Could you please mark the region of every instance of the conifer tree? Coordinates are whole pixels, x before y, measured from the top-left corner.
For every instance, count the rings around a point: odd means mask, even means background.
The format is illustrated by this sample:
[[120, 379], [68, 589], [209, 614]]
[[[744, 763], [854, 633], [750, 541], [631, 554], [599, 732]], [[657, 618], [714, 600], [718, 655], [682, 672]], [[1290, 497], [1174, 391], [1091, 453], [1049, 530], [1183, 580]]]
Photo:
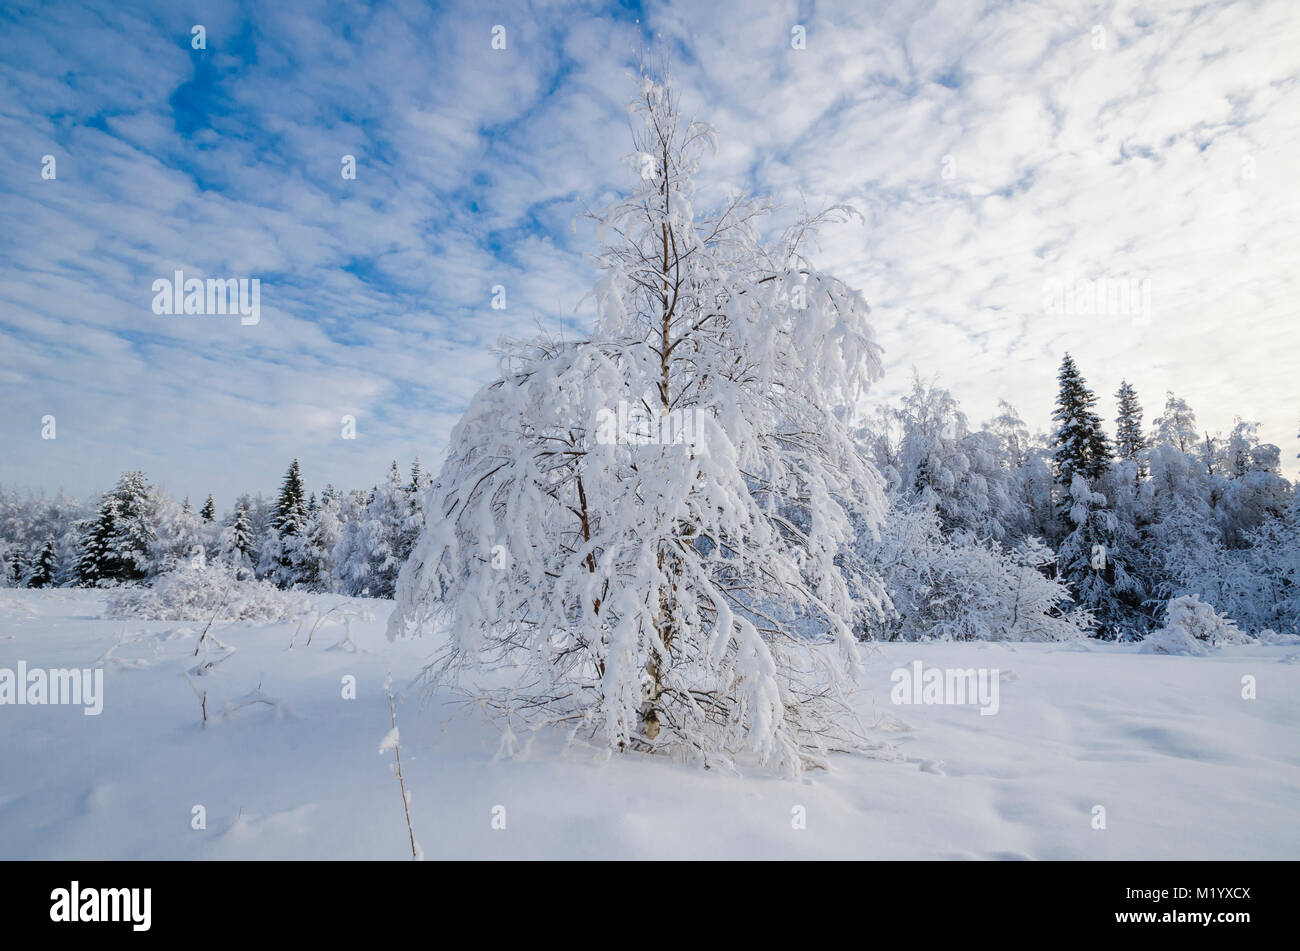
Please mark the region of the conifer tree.
[[254, 563], [256, 550], [255, 534], [250, 515], [251, 502], [246, 495], [242, 495], [236, 500], [234, 512], [230, 519], [230, 523], [222, 532], [220, 538], [220, 549], [223, 557], [237, 567], [250, 566]]
[[142, 471], [125, 472], [113, 492], [118, 502], [117, 514], [108, 543], [107, 560], [107, 573], [111, 579], [126, 582], [142, 581], [147, 575], [150, 563], [150, 552], [156, 537], [156, 499]]
[[296, 534], [305, 526], [307, 512], [299, 461], [295, 458], [291, 463], [286, 473], [277, 502], [276, 511], [273, 523], [275, 530], [282, 536]]
[[107, 568], [109, 545], [117, 521], [118, 501], [111, 493], [102, 497], [96, 517], [82, 521], [76, 569], [76, 576], [79, 584], [92, 587], [108, 577]]
[[209, 494], [206, 501], [200, 511], [200, 515], [204, 522], [210, 523], [215, 520], [215, 504], [212, 494]]
[[287, 470], [260, 556], [259, 574], [272, 580], [281, 587], [288, 588], [305, 581], [310, 569], [304, 562], [307, 556], [303, 546], [304, 536], [308, 533], [310, 513], [301, 477], [299, 462], [295, 458]]
[[1137, 463], [1137, 477], [1139, 481], [1147, 477], [1148, 469], [1146, 461], [1142, 454], [1147, 444], [1142, 428], [1142, 408], [1139, 403], [1135, 389], [1124, 379], [1115, 395], [1118, 402], [1116, 453], [1118, 458]]
[[27, 587], [38, 588], [52, 587], [55, 583], [57, 568], [57, 559], [53, 539], [47, 539], [39, 554], [33, 561], [27, 581]]
[[150, 563], [150, 552], [156, 536], [156, 500], [142, 472], [124, 472], [116, 487], [102, 498], [97, 518], [82, 522], [75, 573], [79, 584], [93, 586], [103, 581], [133, 582], [142, 580], [147, 576]]
[[1135, 389], [1124, 379], [1116, 393], [1118, 409], [1117, 424], [1116, 453], [1120, 459], [1139, 460], [1139, 454], [1146, 446], [1146, 440], [1142, 431], [1142, 411]]
[[15, 546], [10, 557], [6, 563], [6, 568], [5, 581], [7, 586], [18, 587], [22, 585], [23, 570], [21, 550]]
[[335, 591], [340, 584], [334, 560], [334, 555], [342, 534], [341, 503], [331, 486], [322, 492], [321, 499], [312, 506], [310, 519], [305, 532], [291, 540], [294, 559], [300, 570], [299, 584], [311, 590], [322, 591]]
[[1066, 495], [1070, 492], [1074, 477], [1077, 473], [1091, 482], [1097, 480], [1108, 471], [1112, 455], [1111, 447], [1102, 429], [1101, 420], [1093, 409], [1097, 398], [1086, 384], [1069, 353], [1064, 356], [1058, 376], [1059, 394], [1053, 418], [1057, 425], [1053, 438], [1054, 457], [1059, 483]]

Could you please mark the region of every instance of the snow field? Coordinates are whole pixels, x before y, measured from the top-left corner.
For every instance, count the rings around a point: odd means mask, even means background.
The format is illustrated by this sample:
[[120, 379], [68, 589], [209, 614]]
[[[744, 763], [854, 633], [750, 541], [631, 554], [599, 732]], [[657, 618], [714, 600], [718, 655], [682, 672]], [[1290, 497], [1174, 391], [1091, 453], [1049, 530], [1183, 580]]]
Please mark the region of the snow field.
[[[895, 759], [836, 756], [833, 770], [794, 783], [757, 771], [728, 776], [656, 757], [604, 755], [558, 734], [520, 735], [520, 752], [506, 756], [499, 727], [443, 690], [421, 711], [418, 689], [407, 686], [436, 645], [430, 640], [388, 642], [383, 633], [391, 602], [332, 598], [374, 618], [352, 623], [350, 643], [341, 624], [324, 621], [307, 647], [304, 628], [290, 651], [297, 622], [216, 624], [211, 635], [235, 651], [192, 684], [207, 693], [207, 726], [187, 676], [203, 623], [104, 619], [102, 592], [58, 589], [5, 591], [0, 597], [0, 667], [103, 667], [105, 696], [102, 715], [86, 717], [77, 706], [0, 705], [0, 859], [410, 858], [410, 847], [391, 752], [378, 752], [391, 727], [384, 681], [392, 670], [403, 765], [415, 834], [427, 858], [976, 858], [1091, 859], [1300, 857], [1300, 706], [1300, 645], [1231, 645], [1202, 658], [1143, 654], [1137, 645], [937, 643], [881, 645], [870, 653], [858, 704], [874, 738], [892, 743]], [[927, 667], [999, 670], [999, 713], [982, 717], [977, 706], [891, 704], [891, 672], [918, 660]], [[356, 677], [356, 700], [343, 699], [346, 676]], [[1256, 699], [1242, 699], [1245, 676], [1255, 678]], [[206, 828], [194, 829], [194, 806], [205, 807]], [[1105, 829], [1093, 828], [1096, 806], [1105, 808]]]

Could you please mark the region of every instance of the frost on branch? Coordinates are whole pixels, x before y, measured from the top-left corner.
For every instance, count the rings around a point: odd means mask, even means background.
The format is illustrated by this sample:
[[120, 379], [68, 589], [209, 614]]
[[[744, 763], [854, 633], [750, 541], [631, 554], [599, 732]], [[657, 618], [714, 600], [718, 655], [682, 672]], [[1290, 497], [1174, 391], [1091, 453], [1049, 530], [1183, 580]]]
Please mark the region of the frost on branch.
[[[485, 704], [519, 724], [568, 724], [614, 749], [668, 751], [709, 765], [756, 761], [795, 776], [831, 751], [865, 746], [846, 696], [857, 662], [853, 619], [884, 608], [879, 582], [851, 556], [854, 526], [877, 526], [884, 511], [881, 479], [853, 446], [846, 411], [882, 371], [861, 295], [804, 257], [817, 225], [847, 217], [845, 208], [798, 218], [773, 245], [757, 237], [769, 203], [735, 196], [713, 212], [696, 212], [691, 177], [714, 136], [705, 124], [680, 121], [672, 91], [646, 81], [635, 105], [634, 149], [637, 189], [593, 218], [608, 241], [594, 258], [605, 274], [594, 292], [598, 313], [593, 336], [580, 342], [503, 342], [500, 379], [478, 393], [452, 435], [447, 459], [430, 493], [427, 525], [399, 579], [390, 636], [448, 627], [449, 647], [425, 672], [435, 682], [484, 666], [510, 667], [511, 687], [485, 696]], [[669, 426], [609, 426], [625, 420], [689, 420], [684, 434]]]

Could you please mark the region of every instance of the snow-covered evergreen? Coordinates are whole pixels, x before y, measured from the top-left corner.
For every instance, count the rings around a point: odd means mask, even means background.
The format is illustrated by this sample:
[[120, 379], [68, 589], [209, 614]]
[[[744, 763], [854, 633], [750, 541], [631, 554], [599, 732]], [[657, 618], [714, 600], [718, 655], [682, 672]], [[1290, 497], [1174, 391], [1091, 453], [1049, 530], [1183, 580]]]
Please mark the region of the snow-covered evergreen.
[[[366, 594], [373, 597], [394, 597], [399, 572], [410, 554], [423, 522], [420, 494], [404, 483], [395, 460], [391, 466], [386, 480], [375, 487], [360, 518], [349, 522], [342, 531], [333, 556], [343, 583], [343, 591], [352, 594]], [[425, 481], [416, 470], [412, 480]]]
[[1142, 410], [1135, 389], [1124, 379], [1115, 395], [1117, 403], [1115, 452], [1117, 459], [1132, 461], [1135, 465], [1135, 483], [1147, 477], [1147, 467], [1142, 454], [1147, 442], [1142, 430]]
[[[1108, 471], [1113, 452], [1103, 431], [1100, 418], [1093, 408], [1097, 398], [1087, 386], [1072, 357], [1068, 353], [1064, 356], [1058, 375], [1059, 388], [1056, 408], [1052, 416], [1057, 426], [1053, 436], [1054, 458], [1059, 484], [1070, 494], [1076, 473], [1093, 482]], [[1063, 495], [1062, 506], [1067, 512], [1073, 505], [1073, 501]]]

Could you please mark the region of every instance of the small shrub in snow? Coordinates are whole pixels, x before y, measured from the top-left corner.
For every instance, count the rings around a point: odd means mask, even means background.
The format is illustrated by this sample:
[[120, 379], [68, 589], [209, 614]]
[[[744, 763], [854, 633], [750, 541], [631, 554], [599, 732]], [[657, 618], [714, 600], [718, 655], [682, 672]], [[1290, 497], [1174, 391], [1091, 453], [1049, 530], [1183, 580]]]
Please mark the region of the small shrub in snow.
[[1176, 655], [1202, 656], [1209, 652], [1208, 646], [1190, 635], [1186, 630], [1180, 627], [1165, 627], [1152, 632], [1142, 642], [1141, 652]]
[[1167, 604], [1165, 626], [1149, 635], [1143, 642], [1143, 652], [1154, 653], [1204, 655], [1209, 647], [1231, 643], [1250, 643], [1252, 639], [1238, 628], [1233, 620], [1216, 612], [1212, 605], [1201, 601], [1196, 595], [1173, 598]]
[[248, 579], [230, 566], [215, 563], [204, 565], [187, 565], [158, 576], [149, 588], [121, 588], [110, 595], [105, 617], [128, 617], [152, 620], [206, 621], [211, 620], [250, 620], [273, 621], [290, 619], [306, 611], [309, 606], [303, 595], [297, 592], [280, 590], [268, 582]]

